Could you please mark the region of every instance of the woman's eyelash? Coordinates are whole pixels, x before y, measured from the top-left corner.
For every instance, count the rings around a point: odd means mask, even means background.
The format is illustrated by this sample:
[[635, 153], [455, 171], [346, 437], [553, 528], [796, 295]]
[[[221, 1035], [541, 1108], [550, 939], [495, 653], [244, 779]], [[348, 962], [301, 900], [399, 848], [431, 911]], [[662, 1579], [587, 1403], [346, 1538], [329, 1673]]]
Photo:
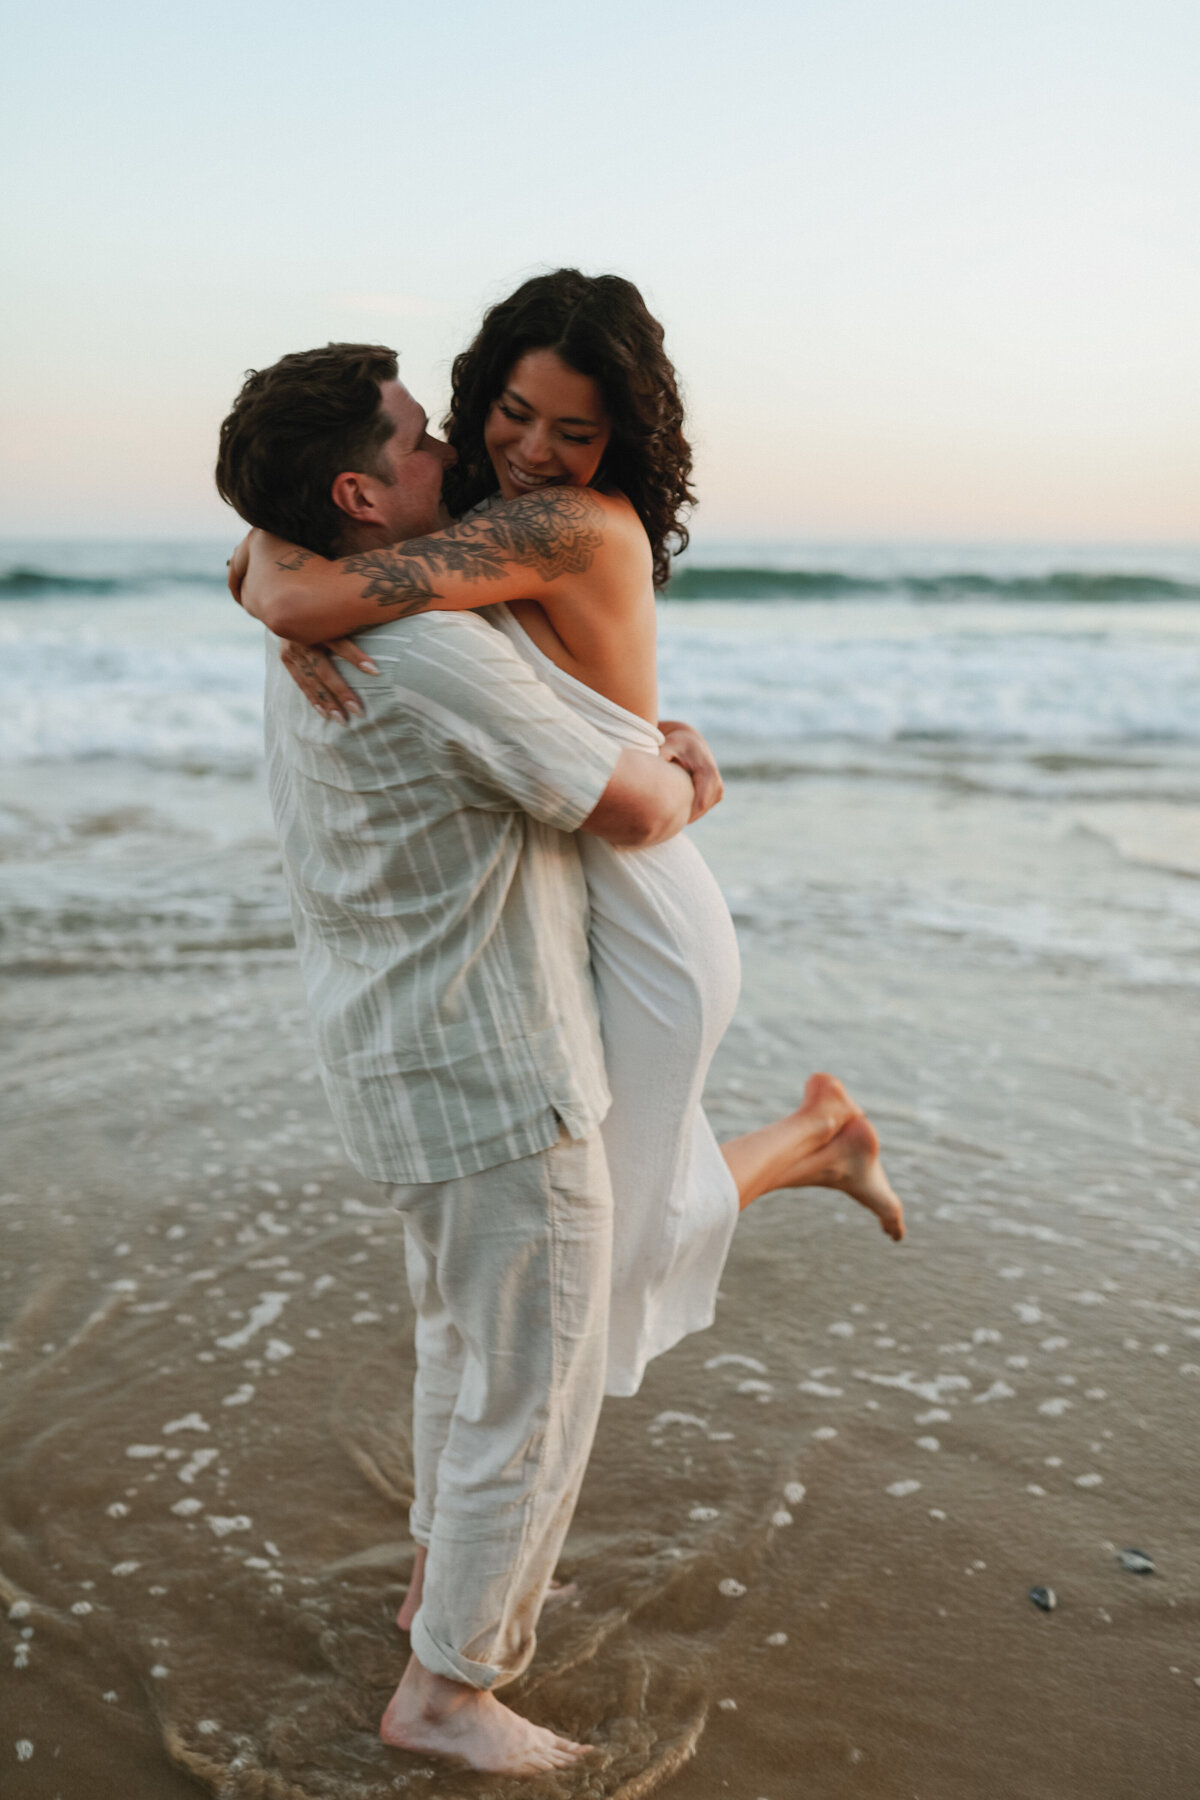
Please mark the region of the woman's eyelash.
[[[514, 411], [501, 402], [497, 402], [498, 408], [506, 418], [518, 423], [526, 423], [530, 421], [527, 416]], [[563, 432], [562, 435], [566, 441], [581, 445], [589, 445], [594, 439], [590, 436], [579, 436]]]

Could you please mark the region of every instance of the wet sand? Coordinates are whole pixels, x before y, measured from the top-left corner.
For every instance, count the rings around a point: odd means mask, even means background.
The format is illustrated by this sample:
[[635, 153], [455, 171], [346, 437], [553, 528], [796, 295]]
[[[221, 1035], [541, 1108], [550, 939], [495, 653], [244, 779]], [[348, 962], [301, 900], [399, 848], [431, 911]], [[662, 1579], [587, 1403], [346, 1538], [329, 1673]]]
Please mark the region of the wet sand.
[[[793, 1102], [809, 1069], [831, 1067], [869, 1104], [910, 1219], [901, 1248], [838, 1195], [769, 1196], [740, 1225], [716, 1326], [654, 1365], [637, 1399], [608, 1402], [565, 1564], [582, 1597], [548, 1618], [518, 1705], [598, 1746], [587, 1773], [540, 1785], [461, 1775], [379, 1747], [373, 1729], [406, 1654], [392, 1619], [407, 1580], [411, 1331], [397, 1223], [341, 1157], [314, 1072], [261, 821], [247, 802], [242, 838], [208, 850], [243, 885], [221, 930], [167, 929], [173, 881], [161, 872], [137, 934], [94, 933], [71, 954], [51, 954], [20, 911], [10, 909], [1, 1066], [6, 1122], [0, 1213], [0, 1634], [0, 1790], [18, 1800], [166, 1800], [203, 1792], [229, 1797], [670, 1796], [674, 1800], [963, 1800], [968, 1794], [1054, 1800], [1190, 1800], [1200, 1788], [1200, 1283], [1200, 910], [1182, 858], [1200, 810], [1193, 784], [1156, 781], [1171, 830], [1121, 849], [1118, 811], [1139, 806], [1136, 770], [1007, 786], [994, 760], [984, 781], [913, 754], [861, 770], [744, 771], [700, 838], [734, 906], [746, 964], [743, 1002], [710, 1084], [713, 1121], [730, 1134]], [[127, 847], [161, 870], [206, 854], [202, 829], [178, 843], [143, 817]], [[61, 845], [60, 885], [105, 839], [81, 828]], [[116, 803], [99, 776], [75, 815], [106, 818]], [[1154, 1558], [1155, 1574], [1125, 1573], [1115, 1552], [1134, 1545]], [[1056, 1590], [1052, 1615], [1029, 1603], [1035, 1584]]]

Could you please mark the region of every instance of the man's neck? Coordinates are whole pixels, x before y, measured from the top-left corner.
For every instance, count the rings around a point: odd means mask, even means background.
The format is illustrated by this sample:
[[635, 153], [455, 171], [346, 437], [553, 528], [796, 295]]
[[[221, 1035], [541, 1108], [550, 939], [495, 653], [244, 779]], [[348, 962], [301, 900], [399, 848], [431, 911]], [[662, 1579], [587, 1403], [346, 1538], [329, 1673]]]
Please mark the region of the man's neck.
[[375, 527], [346, 517], [334, 558], [339, 558], [385, 548], [393, 544], [408, 541], [427, 534], [429, 530], [443, 529], [454, 524], [454, 517], [441, 504], [436, 525], [417, 530], [388, 534]]
[[341, 533], [335, 556], [340, 558], [384, 548], [395, 542], [403, 541], [403, 536], [389, 535], [376, 528], [348, 519]]

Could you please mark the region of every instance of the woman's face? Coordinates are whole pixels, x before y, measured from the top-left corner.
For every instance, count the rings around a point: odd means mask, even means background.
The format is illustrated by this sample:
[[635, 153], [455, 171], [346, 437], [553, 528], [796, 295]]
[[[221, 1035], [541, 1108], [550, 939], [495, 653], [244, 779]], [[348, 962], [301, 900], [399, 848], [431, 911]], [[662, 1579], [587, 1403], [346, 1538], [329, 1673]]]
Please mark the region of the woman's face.
[[598, 385], [590, 378], [570, 368], [552, 349], [529, 351], [510, 369], [504, 389], [491, 406], [483, 436], [504, 498], [512, 499], [551, 485], [588, 485], [594, 479], [611, 436], [611, 426]]

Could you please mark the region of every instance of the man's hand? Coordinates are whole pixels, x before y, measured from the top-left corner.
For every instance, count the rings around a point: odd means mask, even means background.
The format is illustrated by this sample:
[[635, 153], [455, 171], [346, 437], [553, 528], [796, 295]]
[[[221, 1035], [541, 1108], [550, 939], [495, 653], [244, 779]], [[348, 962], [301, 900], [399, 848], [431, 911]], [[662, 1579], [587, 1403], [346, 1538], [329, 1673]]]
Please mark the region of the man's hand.
[[240, 542], [227, 564], [227, 584], [234, 600], [241, 606], [241, 590], [249, 562], [250, 533]]
[[706, 741], [698, 731], [681, 721], [660, 721], [659, 728], [666, 738], [658, 753], [664, 759], [678, 764], [693, 778], [694, 800], [689, 823], [695, 822], [723, 799], [724, 785], [715, 757]]
[[581, 823], [580, 830], [597, 836], [618, 849], [647, 848], [667, 841], [687, 825], [693, 805], [693, 783], [681, 766], [672, 767], [666, 758], [626, 747], [620, 753], [615, 770], [592, 813]]
[[377, 675], [380, 671], [371, 658], [350, 639], [340, 638], [326, 644], [310, 645], [281, 640], [280, 658], [284, 666], [310, 703], [323, 717], [348, 722], [350, 713], [362, 717], [364, 709], [358, 697], [337, 671], [331, 658], [337, 655], [367, 674]]

